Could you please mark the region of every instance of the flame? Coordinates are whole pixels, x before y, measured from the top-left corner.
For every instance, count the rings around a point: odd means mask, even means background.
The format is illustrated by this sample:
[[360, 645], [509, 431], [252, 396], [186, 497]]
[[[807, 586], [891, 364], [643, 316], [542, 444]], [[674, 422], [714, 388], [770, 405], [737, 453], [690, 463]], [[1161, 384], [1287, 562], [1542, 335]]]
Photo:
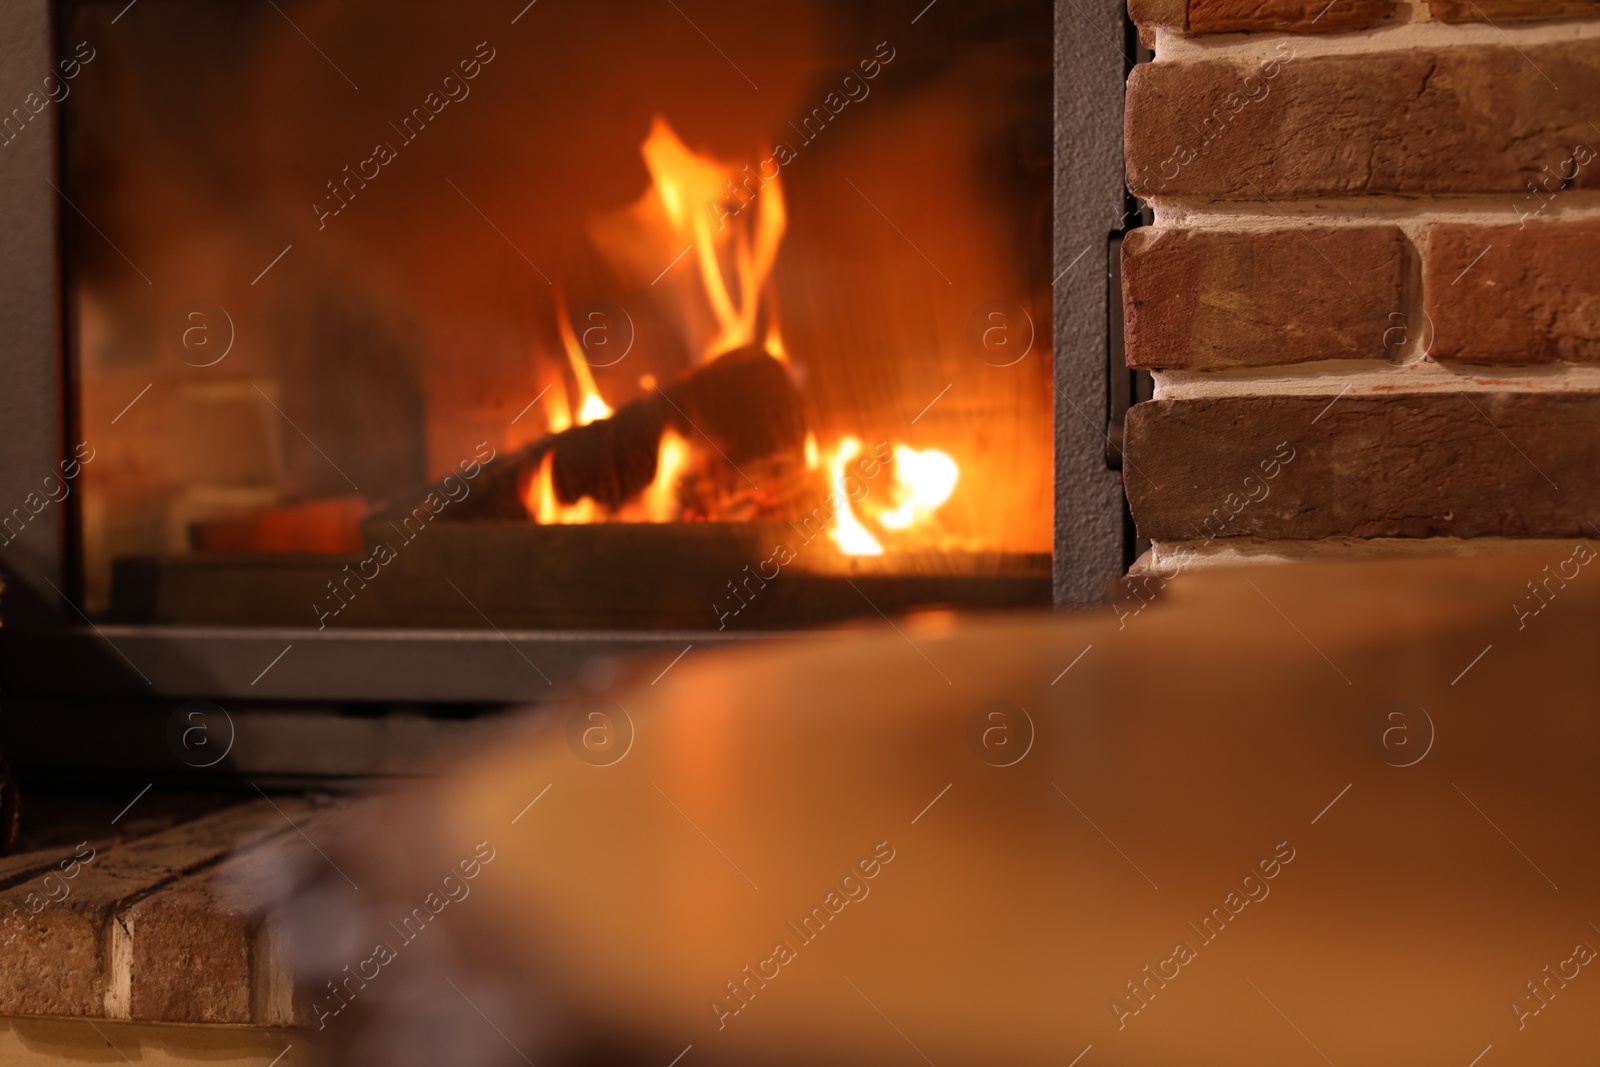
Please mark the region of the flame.
[[[935, 512], [951, 498], [959, 478], [959, 466], [949, 454], [936, 449], [917, 450], [900, 443], [893, 446], [892, 483], [879, 495], [889, 497], [889, 504], [873, 502], [871, 487], [859, 503], [861, 513], [858, 517], [847, 492], [846, 466], [861, 453], [861, 443], [855, 437], [844, 437], [828, 460], [831, 485], [838, 502], [830, 535], [845, 555], [872, 556], [885, 554], [883, 542], [866, 524], [872, 523], [899, 542], [915, 536], [919, 527], [929, 527]], [[815, 440], [807, 437], [808, 461], [815, 453]], [[872, 478], [866, 469], [861, 472]]]
[[659, 523], [677, 521], [682, 515], [678, 494], [679, 482], [688, 465], [690, 457], [690, 443], [668, 427], [663, 433], [658, 449], [657, 471], [651, 485], [645, 489], [636, 502], [631, 502], [619, 517], [632, 521]]
[[775, 316], [769, 322], [763, 344], [764, 348], [776, 361], [788, 365], [788, 355]]
[[[788, 363], [772, 274], [787, 224], [787, 207], [776, 171], [769, 177], [760, 166], [743, 168], [691, 151], [659, 115], [640, 149], [652, 183], [636, 204], [590, 231], [600, 248], [622, 274], [646, 280], [684, 318], [688, 346], [704, 364], [729, 351], [759, 342], [778, 361]], [[956, 460], [943, 451], [896, 444], [887, 463], [881, 454], [861, 461], [862, 442], [854, 436], [842, 437], [830, 452], [810, 432], [804, 439], [805, 468], [828, 477], [836, 507], [828, 534], [843, 552], [853, 556], [883, 556], [886, 545], [902, 549], [932, 542], [940, 535], [935, 513], [952, 497], [961, 474]], [[648, 488], [609, 512], [589, 497], [568, 505], [560, 502], [554, 490], [551, 453], [547, 453], [522, 492], [529, 513], [541, 524], [617, 521], [663, 523], [683, 520], [682, 484], [696, 457], [689, 441], [667, 429], [658, 443], [656, 474]], [[544, 401], [547, 425], [552, 433], [612, 416], [612, 409], [601, 395], [559, 292], [556, 321], [576, 392], [570, 393], [563, 377], [552, 384]], [[638, 379], [644, 389], [655, 386], [655, 376], [647, 372]], [[692, 252], [692, 271], [672, 269]]]
[[559, 374], [545, 391], [542, 403], [548, 430], [551, 434], [563, 432], [575, 425], [585, 425], [611, 415], [613, 411], [600, 394], [589, 365], [583, 357], [583, 351], [568, 319], [564, 303], [558, 294], [556, 312], [557, 324], [569, 366], [578, 389], [579, 403], [575, 417], [565, 383]]
[[558, 376], [546, 390], [542, 405], [545, 415], [548, 432], [552, 434], [563, 432], [572, 426], [571, 411], [563, 381]]
[[[776, 172], [771, 178], [746, 165], [741, 173], [733, 166], [693, 152], [684, 144], [664, 118], [657, 116], [640, 149], [654, 184], [633, 210], [638, 217], [649, 218], [658, 207], [681, 254], [693, 250], [702, 292], [714, 319], [714, 335], [692, 344], [703, 362], [756, 341], [759, 312], [765, 302], [769, 312], [763, 343], [775, 358], [786, 359], [786, 353], [767, 294], [769, 279], [787, 223], [786, 205]], [[754, 217], [746, 215], [754, 203]]]
[[600, 509], [593, 499], [585, 497], [570, 506], [560, 503], [554, 490], [552, 470], [553, 454], [546, 451], [535, 477], [524, 494], [524, 505], [540, 525], [569, 524], [585, 524], [598, 521]]
[[860, 452], [862, 446], [856, 438], [846, 436], [840, 443], [830, 463], [831, 483], [838, 503], [829, 535], [843, 552], [849, 555], [875, 556], [884, 554], [883, 547], [857, 518], [852, 510], [846, 487], [844, 466]]
[[557, 321], [560, 334], [574, 378], [577, 383], [581, 400], [576, 419], [578, 425], [586, 425], [598, 419], [608, 418], [613, 412], [601, 397], [587, 362], [583, 357], [583, 351], [567, 316], [564, 303], [557, 297]]
[[585, 524], [606, 521], [661, 523], [679, 521], [682, 511], [678, 495], [679, 484], [689, 465], [691, 454], [689, 442], [671, 429], [666, 429], [659, 443], [656, 474], [650, 486], [611, 515], [606, 515], [593, 498], [585, 497], [570, 505], [561, 503], [554, 490], [552, 466], [553, 453], [545, 454], [534, 477], [523, 491], [524, 506], [539, 524]]
[[959, 467], [948, 454], [936, 449], [917, 450], [901, 445], [894, 450], [894, 476], [900, 502], [897, 507], [879, 514], [876, 518], [880, 525], [893, 530], [904, 530], [920, 519], [925, 518], [947, 501], [953, 492], [959, 477]]
[[[600, 395], [567, 317], [564, 302], [557, 296], [557, 319], [558, 327], [580, 396], [580, 405], [575, 420], [565, 384], [559, 375], [546, 391], [543, 405], [548, 431], [553, 434], [570, 429], [574, 424], [583, 425], [611, 416], [611, 409]], [[601, 510], [593, 499], [586, 497], [572, 504], [561, 504], [554, 489], [552, 468], [553, 453], [546, 452], [535, 475], [523, 491], [523, 503], [529, 514], [541, 525], [594, 523], [603, 519]]]

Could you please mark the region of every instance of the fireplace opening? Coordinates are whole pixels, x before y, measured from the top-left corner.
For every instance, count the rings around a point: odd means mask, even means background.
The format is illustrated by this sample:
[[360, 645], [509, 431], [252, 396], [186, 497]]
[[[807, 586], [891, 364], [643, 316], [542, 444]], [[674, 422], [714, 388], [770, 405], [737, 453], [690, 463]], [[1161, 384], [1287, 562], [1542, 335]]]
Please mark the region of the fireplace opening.
[[520, 11], [390, 2], [144, 0], [140, 19], [116, 26], [123, 3], [77, 0], [61, 6], [59, 51], [117, 32], [118, 48], [89, 49], [61, 104], [67, 325], [78, 426], [93, 426], [76, 480], [84, 602], [90, 613], [119, 622], [334, 627], [784, 628], [924, 607], [995, 608], [1049, 603], [1053, 509], [1051, 292], [1052, 30], [1048, 3], [958, 4], [935, 20], [833, 0], [756, 10], [732, 3], [529, 5]]

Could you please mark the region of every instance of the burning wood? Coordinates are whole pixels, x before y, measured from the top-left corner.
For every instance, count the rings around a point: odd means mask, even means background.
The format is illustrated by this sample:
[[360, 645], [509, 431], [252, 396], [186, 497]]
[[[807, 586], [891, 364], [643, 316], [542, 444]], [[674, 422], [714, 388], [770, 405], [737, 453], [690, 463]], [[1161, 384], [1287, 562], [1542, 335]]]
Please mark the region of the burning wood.
[[656, 484], [663, 454], [678, 452], [683, 485], [671, 487], [670, 518], [727, 518], [729, 510], [748, 512], [763, 503], [774, 506], [795, 493], [790, 483], [804, 469], [803, 449], [806, 432], [800, 398], [783, 366], [760, 347], [751, 346], [725, 355], [677, 381], [618, 408], [613, 414], [542, 438], [489, 464], [484, 492], [453, 517], [461, 520], [526, 519], [549, 522], [551, 508], [572, 508], [587, 500], [599, 512], [586, 518], [592, 522], [622, 511]]
[[[849, 492], [847, 483], [863, 443], [846, 432], [822, 450], [807, 425], [781, 333], [772, 274], [788, 218], [779, 180], [774, 176], [751, 212], [730, 213], [717, 207], [737, 166], [693, 152], [659, 116], [641, 148], [652, 182], [637, 203], [593, 223], [590, 237], [619, 279], [650, 291], [678, 323], [698, 369], [614, 410], [601, 395], [560, 293], [556, 292], [556, 319], [565, 360], [543, 393], [548, 434], [488, 466], [482, 492], [450, 515], [453, 520], [533, 521], [538, 524], [796, 521], [810, 512], [816, 499], [831, 498], [829, 538], [847, 556], [876, 556], [939, 544], [943, 531], [931, 519], [956, 488], [960, 469], [949, 454], [887, 442], [873, 463], [893, 465], [885, 490], [869, 503]], [[660, 268], [686, 259], [693, 269]]]

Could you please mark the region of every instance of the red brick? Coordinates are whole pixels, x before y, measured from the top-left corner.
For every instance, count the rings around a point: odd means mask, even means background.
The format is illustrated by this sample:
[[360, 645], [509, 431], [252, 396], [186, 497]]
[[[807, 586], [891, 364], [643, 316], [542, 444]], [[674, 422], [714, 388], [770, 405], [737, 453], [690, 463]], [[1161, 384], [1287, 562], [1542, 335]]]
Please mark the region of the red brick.
[[[1349, 397], [1239, 397], [1152, 401], [1130, 409], [1125, 434], [1124, 482], [1139, 535], [1158, 540], [1205, 540], [1207, 536], [1311, 539], [1335, 536], [1376, 537], [1592, 537], [1600, 503], [1600, 394], [1479, 393]], [[1267, 478], [1262, 463], [1280, 462], [1275, 477]]]
[[1128, 0], [1127, 5], [1130, 17], [1139, 27], [1142, 41], [1149, 47], [1153, 41], [1153, 30], [1158, 27], [1183, 31], [1187, 26], [1187, 14], [1188, 0]]
[[1338, 0], [1330, 5], [1327, 0], [1128, 0], [1130, 16], [1140, 27], [1142, 39], [1149, 45], [1156, 27], [1201, 34], [1268, 31], [1302, 33], [1325, 33], [1367, 28], [1389, 17], [1395, 9], [1394, 0]]
[[1140, 368], [1204, 368], [1285, 364], [1320, 360], [1383, 357], [1385, 332], [1402, 303], [1407, 257], [1406, 239], [1397, 228], [1383, 226], [1230, 232], [1138, 228], [1123, 244], [1123, 278], [1128, 364]]
[[1485, 363], [1600, 362], [1600, 221], [1540, 222], [1494, 227], [1443, 225], [1433, 228], [1427, 240], [1424, 273], [1425, 306], [1436, 335], [1430, 351], [1435, 359]]
[[1187, 17], [1189, 33], [1200, 34], [1233, 32], [1276, 31], [1299, 33], [1326, 33], [1368, 28], [1389, 17], [1396, 6], [1392, 0], [1288, 0], [1189, 0]]
[[[1140, 64], [1130, 75], [1126, 111], [1127, 168], [1130, 185], [1138, 195], [1255, 200], [1334, 194], [1524, 192], [1526, 183], [1570, 156], [1573, 145], [1599, 137], [1589, 123], [1600, 88], [1600, 45], [1580, 41], [1516, 48], [1500, 46], [1316, 57], [1296, 55], [1293, 41], [1284, 39], [1271, 59], [1247, 65], [1215, 60]], [[1576, 186], [1600, 187], [1600, 166], [1580, 172]]]
[[1428, 0], [1428, 6], [1434, 18], [1450, 22], [1493, 21], [1530, 21], [1580, 17], [1600, 15], [1600, 0]]

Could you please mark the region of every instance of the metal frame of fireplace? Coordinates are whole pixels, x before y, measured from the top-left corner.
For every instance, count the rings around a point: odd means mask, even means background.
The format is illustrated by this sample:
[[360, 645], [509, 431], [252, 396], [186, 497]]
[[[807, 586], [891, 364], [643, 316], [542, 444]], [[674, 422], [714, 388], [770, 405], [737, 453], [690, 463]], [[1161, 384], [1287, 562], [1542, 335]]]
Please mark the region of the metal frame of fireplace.
[[[80, 553], [75, 494], [42, 510], [0, 554], [5, 583], [0, 685], [13, 698], [104, 708], [204, 699], [245, 701], [473, 704], [537, 699], [599, 657], [700, 648], [777, 637], [772, 633], [353, 630], [346, 631], [98, 625], [81, 612]], [[1120, 413], [1130, 396], [1129, 377], [1120, 367], [1120, 317], [1114, 268], [1119, 234], [1134, 217], [1122, 178], [1123, 85], [1134, 44], [1121, 0], [1058, 0], [1055, 7], [1054, 358], [1056, 388], [1054, 602], [1063, 607], [1096, 603], [1128, 563], [1132, 551], [1117, 450]], [[41, 487], [78, 440], [62, 266], [62, 226], [76, 211], [60, 191], [56, 106], [51, 105], [0, 151], [0, 356], [6, 369], [0, 396], [0, 513], [8, 513]], [[52, 0], [10, 0], [0, 11], [0, 113], [39, 88], [57, 53]], [[262, 670], [292, 644], [294, 654], [268, 673]]]

